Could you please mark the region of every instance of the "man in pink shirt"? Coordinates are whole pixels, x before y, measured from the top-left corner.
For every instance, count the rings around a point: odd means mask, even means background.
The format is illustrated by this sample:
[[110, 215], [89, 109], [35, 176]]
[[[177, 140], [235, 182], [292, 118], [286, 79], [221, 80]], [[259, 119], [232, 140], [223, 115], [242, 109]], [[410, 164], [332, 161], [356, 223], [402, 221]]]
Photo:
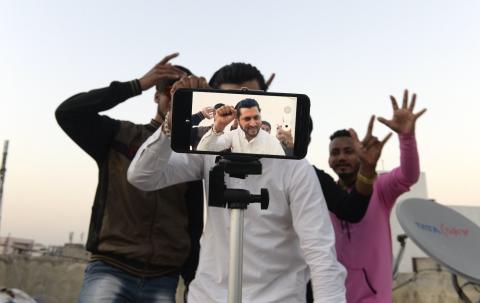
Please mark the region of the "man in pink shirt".
[[336, 248], [338, 259], [346, 268], [348, 272], [346, 281], [347, 303], [385, 303], [392, 302], [392, 257], [391, 236], [389, 220], [391, 211], [396, 200], [401, 194], [408, 191], [412, 185], [417, 182], [419, 175], [419, 162], [415, 137], [415, 121], [427, 110], [424, 109], [417, 113], [413, 113], [416, 97], [414, 93], [409, 105], [408, 91], [405, 90], [401, 107], [399, 107], [394, 97], [390, 96], [393, 108], [393, 117], [389, 120], [379, 117], [378, 120], [397, 133], [400, 141], [400, 166], [387, 173], [382, 174], [375, 178], [368, 178], [358, 173], [359, 165], [359, 159], [355, 152], [354, 141], [359, 142], [354, 131], [339, 130], [330, 137], [331, 141], [329, 149], [329, 165], [339, 177], [338, 183], [349, 191], [358, 179], [362, 182], [373, 185], [373, 191], [366, 214], [359, 223], [353, 224], [341, 220], [331, 213], [331, 217], [334, 228], [336, 240]]

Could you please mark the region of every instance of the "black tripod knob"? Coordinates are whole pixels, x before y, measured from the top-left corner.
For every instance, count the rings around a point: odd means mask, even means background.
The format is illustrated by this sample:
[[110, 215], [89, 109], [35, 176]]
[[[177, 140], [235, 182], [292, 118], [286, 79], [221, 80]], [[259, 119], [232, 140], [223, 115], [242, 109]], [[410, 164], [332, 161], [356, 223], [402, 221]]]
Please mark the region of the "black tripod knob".
[[269, 194], [267, 189], [262, 187], [260, 195], [251, 195], [250, 199], [250, 203], [260, 203], [261, 207], [261, 209], [268, 209], [269, 203]]
[[260, 203], [261, 203], [261, 209], [268, 209], [269, 203], [269, 194], [267, 189], [266, 188], [262, 188], [261, 191], [261, 195], [262, 199]]

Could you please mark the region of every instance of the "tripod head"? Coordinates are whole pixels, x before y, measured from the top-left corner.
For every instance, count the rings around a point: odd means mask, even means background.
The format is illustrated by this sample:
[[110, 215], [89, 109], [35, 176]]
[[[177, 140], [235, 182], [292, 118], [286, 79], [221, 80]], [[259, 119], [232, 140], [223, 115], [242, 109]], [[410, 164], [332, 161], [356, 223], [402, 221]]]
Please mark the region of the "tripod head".
[[240, 156], [229, 155], [225, 156], [218, 156], [216, 159], [216, 164], [210, 171], [209, 175], [210, 179], [209, 188], [209, 206], [219, 207], [223, 208], [227, 207], [233, 209], [246, 209], [249, 203], [261, 203], [261, 209], [267, 209], [269, 204], [269, 196], [267, 188], [262, 188], [260, 195], [250, 194], [249, 190], [239, 189], [230, 189], [226, 187], [224, 177], [226, 173], [235, 178], [245, 179], [247, 175], [260, 175], [262, 172], [262, 167], [261, 163], [257, 157], [247, 156]]

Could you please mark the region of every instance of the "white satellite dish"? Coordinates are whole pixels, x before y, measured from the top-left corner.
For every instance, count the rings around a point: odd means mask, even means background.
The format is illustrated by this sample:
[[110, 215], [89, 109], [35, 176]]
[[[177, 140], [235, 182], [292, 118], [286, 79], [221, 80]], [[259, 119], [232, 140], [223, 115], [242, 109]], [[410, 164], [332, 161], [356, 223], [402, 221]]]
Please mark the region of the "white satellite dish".
[[410, 239], [416, 244], [428, 255], [451, 271], [452, 273], [457, 274], [472, 282], [480, 284], [480, 227], [456, 211], [431, 200], [413, 198], [401, 201], [396, 209], [396, 214], [400, 224], [407, 234]]

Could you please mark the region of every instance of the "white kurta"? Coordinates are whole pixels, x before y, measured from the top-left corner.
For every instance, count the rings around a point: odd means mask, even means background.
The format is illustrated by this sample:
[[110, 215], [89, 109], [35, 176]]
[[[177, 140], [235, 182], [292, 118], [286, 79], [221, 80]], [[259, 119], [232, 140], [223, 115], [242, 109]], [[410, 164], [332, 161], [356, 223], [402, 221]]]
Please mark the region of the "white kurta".
[[242, 129], [238, 128], [229, 132], [218, 134], [213, 133], [211, 129], [203, 136], [197, 147], [197, 150], [202, 151], [221, 151], [230, 148], [233, 153], [269, 154], [272, 155], [286, 155], [279, 141], [264, 130], [260, 129], [256, 137], [248, 141], [245, 136], [245, 133]]
[[[243, 302], [286, 302], [305, 302], [305, 286], [311, 275], [316, 302], [345, 303], [345, 268], [337, 261], [334, 245], [334, 234], [323, 194], [312, 166], [305, 160], [262, 159], [263, 175], [249, 176], [243, 180], [226, 176], [225, 181], [228, 188], [240, 188], [249, 190], [253, 194], [259, 194], [261, 188], [268, 188], [270, 196], [270, 204], [268, 210], [261, 210], [259, 204], [251, 204], [245, 212], [244, 233], [243, 285], [242, 292]], [[204, 178], [208, 190], [208, 172], [214, 164], [215, 156], [205, 155], [181, 154], [173, 152], [170, 147], [170, 139], [158, 129], [140, 148], [128, 171], [128, 180], [141, 190], [155, 190], [175, 184]], [[189, 303], [227, 302], [228, 281], [230, 210], [221, 208], [207, 207], [207, 220], [201, 240], [200, 260], [196, 276], [189, 289]]]

